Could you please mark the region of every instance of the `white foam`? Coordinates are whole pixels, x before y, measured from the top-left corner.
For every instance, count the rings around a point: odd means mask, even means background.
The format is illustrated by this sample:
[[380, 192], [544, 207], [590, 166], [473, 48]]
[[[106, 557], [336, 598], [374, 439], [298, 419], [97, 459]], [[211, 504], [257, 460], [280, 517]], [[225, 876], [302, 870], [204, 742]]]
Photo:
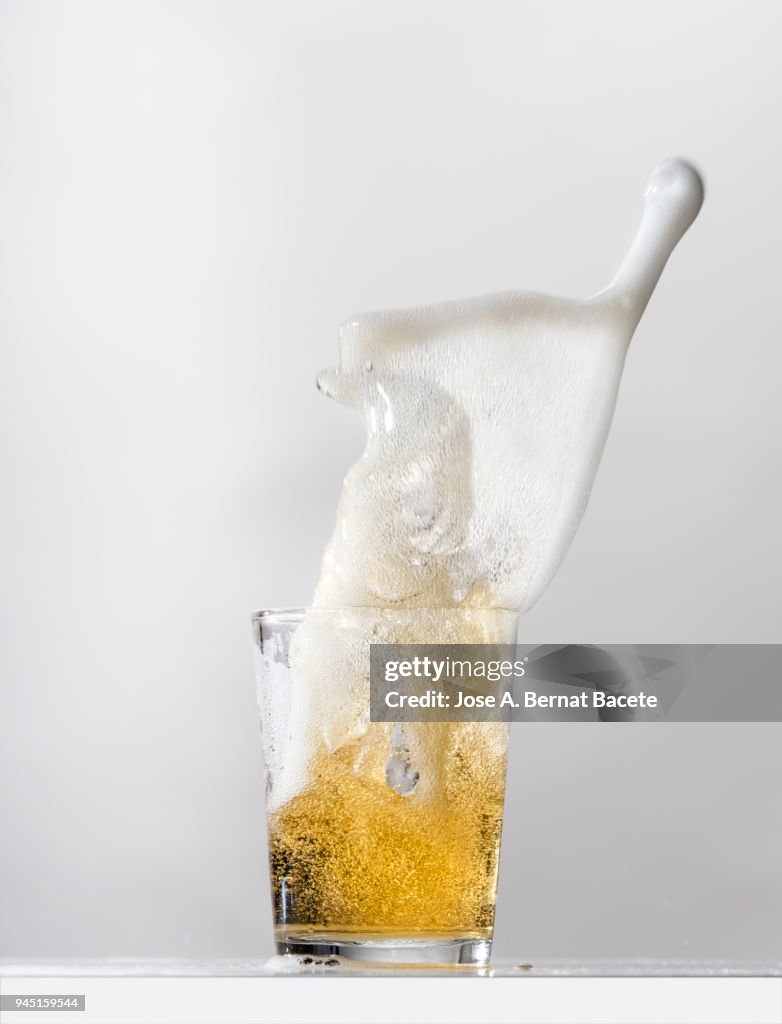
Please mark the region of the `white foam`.
[[[339, 368], [320, 374], [319, 389], [360, 413], [367, 426], [367, 444], [363, 455], [347, 474], [338, 508], [336, 529], [325, 551], [313, 606], [343, 610], [340, 641], [325, 636], [321, 625], [304, 622], [293, 651], [298, 684], [308, 691], [297, 727], [307, 730], [306, 742], [294, 745], [300, 753], [316, 741], [335, 749], [367, 728], [361, 680], [368, 669], [355, 655], [379, 620], [362, 611], [352, 622], [348, 608], [480, 608], [529, 609], [540, 597], [561, 563], [584, 512], [609, 429], [628, 344], [669, 256], [699, 211], [703, 196], [701, 179], [693, 168], [681, 161], [666, 161], [657, 168], [648, 184], [640, 230], [611, 286], [587, 300], [564, 299], [526, 292], [513, 292], [407, 310], [360, 314], [341, 328]], [[286, 768], [299, 785], [305, 766], [293, 763]]]
[[628, 344], [668, 257], [700, 208], [703, 191], [699, 175], [686, 163], [668, 160], [656, 170], [649, 182], [641, 228], [614, 281], [606, 290], [587, 300], [562, 299], [526, 292], [512, 292], [408, 310], [361, 314], [341, 328], [339, 368], [320, 374], [320, 390], [363, 415], [368, 435], [365, 453], [346, 478], [337, 514], [337, 526], [325, 555], [314, 604], [335, 607], [397, 603], [423, 605], [471, 604], [527, 610], [536, 602], [558, 568], [583, 514], [607, 436]]

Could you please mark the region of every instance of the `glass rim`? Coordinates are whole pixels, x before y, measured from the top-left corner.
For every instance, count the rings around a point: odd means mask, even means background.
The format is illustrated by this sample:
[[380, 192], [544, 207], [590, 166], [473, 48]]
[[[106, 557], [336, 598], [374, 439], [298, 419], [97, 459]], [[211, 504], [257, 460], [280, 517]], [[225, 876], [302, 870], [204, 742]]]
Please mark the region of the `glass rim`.
[[520, 614], [518, 609], [499, 607], [489, 607], [453, 605], [398, 606], [390, 605], [347, 605], [340, 607], [314, 606], [306, 607], [284, 607], [260, 609], [251, 613], [251, 623], [268, 620], [286, 621], [301, 618], [307, 613], [313, 611], [317, 613], [372, 612], [400, 612], [409, 614], [416, 612], [456, 612]]
[[256, 610], [251, 613], [251, 621], [254, 622], [264, 619], [290, 619], [300, 617], [304, 615], [308, 609], [303, 607], [281, 607], [277, 608], [268, 608]]

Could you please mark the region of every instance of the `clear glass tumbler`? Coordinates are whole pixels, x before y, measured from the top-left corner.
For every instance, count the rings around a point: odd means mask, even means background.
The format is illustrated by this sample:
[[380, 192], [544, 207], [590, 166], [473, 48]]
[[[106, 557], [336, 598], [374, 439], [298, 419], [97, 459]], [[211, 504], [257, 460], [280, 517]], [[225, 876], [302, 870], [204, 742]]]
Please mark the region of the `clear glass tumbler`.
[[253, 616], [259, 706], [267, 781], [267, 817], [275, 935], [279, 954], [337, 957], [376, 964], [485, 966], [489, 959], [493, 929], [505, 783], [508, 724], [500, 722], [387, 724], [369, 722], [370, 643], [515, 643], [518, 615], [500, 608], [263, 610]]

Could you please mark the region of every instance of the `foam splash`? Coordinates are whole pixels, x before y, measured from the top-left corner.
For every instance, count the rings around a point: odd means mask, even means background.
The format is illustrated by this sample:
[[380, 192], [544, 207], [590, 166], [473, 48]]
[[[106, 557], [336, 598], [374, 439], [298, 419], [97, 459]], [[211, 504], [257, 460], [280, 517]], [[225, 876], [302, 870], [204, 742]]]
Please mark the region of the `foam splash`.
[[360, 413], [367, 427], [367, 448], [346, 477], [337, 515], [337, 526], [326, 551], [314, 602], [316, 606], [469, 605], [527, 610], [537, 601], [559, 567], [582, 518], [608, 433], [628, 345], [669, 255], [697, 214], [703, 197], [702, 181], [692, 167], [680, 161], [665, 161], [653, 174], [646, 190], [644, 214], [638, 234], [611, 286], [587, 300], [564, 299], [526, 292], [512, 292], [408, 310], [362, 314], [346, 322], [341, 331], [339, 368], [319, 375], [320, 390]]
[[[368, 432], [365, 452], [347, 474], [313, 602], [314, 609], [339, 609], [334, 618], [310, 615], [299, 629], [290, 653], [296, 681], [289, 742], [270, 806], [279, 807], [308, 783], [308, 764], [316, 750], [330, 756], [343, 751], [356, 775], [376, 760], [379, 772], [385, 767], [375, 748], [393, 752], [393, 737], [371, 732], [368, 720], [368, 646], [370, 642], [450, 642], [498, 642], [514, 642], [510, 619], [479, 614], [494, 609], [528, 610], [538, 600], [560, 565], [584, 513], [608, 433], [629, 342], [669, 256], [698, 213], [704, 196], [701, 178], [689, 164], [674, 159], [658, 166], [648, 183], [640, 230], [615, 278], [605, 290], [584, 301], [524, 292], [505, 293], [407, 310], [361, 314], [349, 320], [341, 329], [339, 368], [322, 373], [317, 384], [324, 393], [361, 414]], [[405, 729], [406, 763], [418, 779], [410, 799], [427, 800], [428, 786], [447, 756], [448, 731]], [[499, 750], [502, 732], [483, 726], [485, 740]]]

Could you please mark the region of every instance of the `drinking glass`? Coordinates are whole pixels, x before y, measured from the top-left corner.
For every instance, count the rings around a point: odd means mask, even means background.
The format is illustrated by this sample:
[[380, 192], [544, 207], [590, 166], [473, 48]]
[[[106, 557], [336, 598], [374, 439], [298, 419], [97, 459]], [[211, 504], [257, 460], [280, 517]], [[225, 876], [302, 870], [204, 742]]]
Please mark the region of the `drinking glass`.
[[369, 711], [370, 643], [515, 643], [518, 614], [504, 609], [439, 608], [434, 609], [364, 608], [266, 610], [252, 615], [258, 694], [266, 775], [267, 819], [275, 936], [278, 953], [302, 957], [336, 957], [377, 965], [486, 965], [491, 953], [505, 784], [508, 725], [503, 722], [372, 723]]

